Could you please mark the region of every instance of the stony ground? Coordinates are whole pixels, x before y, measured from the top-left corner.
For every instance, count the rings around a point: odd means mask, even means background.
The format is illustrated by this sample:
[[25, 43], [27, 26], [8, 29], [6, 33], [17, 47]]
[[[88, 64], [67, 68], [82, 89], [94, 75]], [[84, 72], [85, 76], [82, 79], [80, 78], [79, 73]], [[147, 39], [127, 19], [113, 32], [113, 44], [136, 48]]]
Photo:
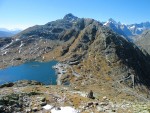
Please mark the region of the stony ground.
[[10, 113], [10, 112], [14, 113], [18, 112], [25, 113], [25, 112], [30, 113], [34, 112], [45, 113], [50, 113], [50, 109], [47, 110], [43, 108], [43, 106], [48, 105], [54, 106], [53, 107], [53, 109], [58, 109], [61, 107], [65, 106], [69, 106], [75, 109], [81, 113], [116, 113], [149, 113], [150, 111], [150, 103], [148, 102], [131, 101], [120, 99], [116, 100], [111, 98], [111, 97], [103, 95], [103, 90], [101, 94], [95, 91], [97, 90], [93, 90], [94, 98], [89, 98], [88, 94], [89, 94], [90, 91], [88, 87], [86, 89], [85, 87], [80, 89], [77, 87], [59, 86], [47, 85], [49, 86], [39, 85], [32, 85], [30, 86], [26, 86], [20, 87], [16, 86], [8, 87], [4, 87], [0, 89], [0, 111], [6, 113]]

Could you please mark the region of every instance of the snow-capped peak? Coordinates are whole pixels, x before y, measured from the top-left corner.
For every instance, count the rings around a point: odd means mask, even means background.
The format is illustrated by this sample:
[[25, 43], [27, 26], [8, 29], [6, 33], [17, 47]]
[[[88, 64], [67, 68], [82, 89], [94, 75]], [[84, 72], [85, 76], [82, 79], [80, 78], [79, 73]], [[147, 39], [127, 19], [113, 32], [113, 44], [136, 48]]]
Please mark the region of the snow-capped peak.
[[126, 25], [128, 24], [122, 24], [121, 22], [117, 22], [113, 19], [111, 17], [108, 21], [103, 24], [104, 25], [111, 28], [111, 29], [117, 33], [126, 37], [134, 36], [137, 35], [141, 34], [144, 30], [149, 29], [150, 29], [150, 22], [144, 22], [137, 24], [132, 24]]
[[103, 24], [103, 25], [108, 26], [110, 25], [108, 24], [115, 24], [113, 25], [117, 26], [122, 24], [120, 22], [116, 22], [114, 19], [110, 18], [108, 21]]
[[111, 18], [107, 21], [109, 21], [109, 23], [118, 24], [114, 19]]
[[109, 23], [109, 21], [108, 21], [103, 24], [103, 25], [107, 26]]

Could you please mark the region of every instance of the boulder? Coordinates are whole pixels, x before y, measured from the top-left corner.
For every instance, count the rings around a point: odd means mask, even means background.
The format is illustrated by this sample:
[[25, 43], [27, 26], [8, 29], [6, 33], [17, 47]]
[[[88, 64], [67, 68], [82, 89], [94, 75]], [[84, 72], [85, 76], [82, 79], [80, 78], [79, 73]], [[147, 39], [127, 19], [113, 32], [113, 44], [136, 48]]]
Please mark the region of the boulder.
[[95, 99], [94, 94], [93, 96], [93, 91], [91, 89], [90, 91], [87, 96], [87, 97], [91, 99]]

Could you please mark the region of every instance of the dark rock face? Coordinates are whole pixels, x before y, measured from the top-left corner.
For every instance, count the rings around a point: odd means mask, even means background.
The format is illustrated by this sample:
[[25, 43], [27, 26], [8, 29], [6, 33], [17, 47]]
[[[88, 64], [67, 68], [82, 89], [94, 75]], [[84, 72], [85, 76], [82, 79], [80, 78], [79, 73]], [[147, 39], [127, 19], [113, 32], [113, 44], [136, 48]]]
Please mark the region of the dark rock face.
[[11, 43], [12, 39], [11, 41], [11, 38], [0, 38], [0, 47], [2, 47], [7, 44]]

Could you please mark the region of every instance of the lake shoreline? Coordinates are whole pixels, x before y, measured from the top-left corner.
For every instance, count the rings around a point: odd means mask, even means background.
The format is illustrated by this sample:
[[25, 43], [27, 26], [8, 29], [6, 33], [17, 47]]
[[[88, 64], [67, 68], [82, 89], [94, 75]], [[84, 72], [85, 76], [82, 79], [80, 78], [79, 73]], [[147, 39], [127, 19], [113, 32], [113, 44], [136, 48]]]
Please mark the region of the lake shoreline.
[[61, 78], [64, 73], [66, 73], [66, 70], [63, 70], [67, 68], [67, 65], [59, 62], [60, 63], [58, 63], [54, 66], [52, 67], [55, 69], [57, 76], [57, 85], [61, 85], [62, 83], [61, 82]]

